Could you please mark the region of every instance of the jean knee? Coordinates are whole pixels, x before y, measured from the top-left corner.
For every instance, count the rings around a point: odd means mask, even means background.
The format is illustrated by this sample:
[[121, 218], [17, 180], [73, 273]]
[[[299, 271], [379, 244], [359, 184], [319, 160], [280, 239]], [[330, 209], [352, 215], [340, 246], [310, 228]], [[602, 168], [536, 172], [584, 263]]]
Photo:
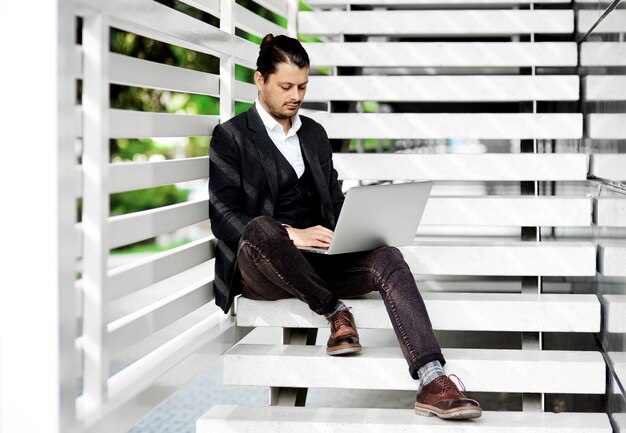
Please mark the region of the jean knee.
[[270, 216], [262, 215], [255, 218], [248, 222], [242, 234], [241, 240], [259, 246], [280, 238], [284, 229], [280, 223]]
[[372, 261], [373, 267], [376, 271], [383, 279], [387, 279], [393, 272], [400, 270], [410, 270], [401, 252], [397, 247], [391, 246], [384, 246], [372, 251]]

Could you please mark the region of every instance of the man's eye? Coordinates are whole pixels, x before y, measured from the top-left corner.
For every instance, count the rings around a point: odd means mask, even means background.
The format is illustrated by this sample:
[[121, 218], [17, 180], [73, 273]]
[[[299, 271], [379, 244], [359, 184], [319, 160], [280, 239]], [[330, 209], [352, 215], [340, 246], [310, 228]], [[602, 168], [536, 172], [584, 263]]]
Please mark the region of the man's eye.
[[285, 90], [289, 90], [290, 86], [281, 86], [281, 88]]
[[303, 85], [298, 87], [302, 90], [306, 89], [306, 85]]

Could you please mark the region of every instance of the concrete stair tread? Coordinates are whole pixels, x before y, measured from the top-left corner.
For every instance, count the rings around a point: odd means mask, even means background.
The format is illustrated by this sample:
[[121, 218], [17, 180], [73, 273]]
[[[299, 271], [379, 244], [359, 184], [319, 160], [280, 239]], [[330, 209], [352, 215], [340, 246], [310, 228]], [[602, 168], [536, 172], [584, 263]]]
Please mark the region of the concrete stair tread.
[[[465, 293], [423, 292], [422, 296], [426, 304], [434, 329], [441, 330], [554, 332], [600, 332], [600, 303], [596, 295], [562, 294], [481, 293]], [[297, 328], [327, 328], [328, 324], [324, 317], [315, 313], [303, 302], [295, 298], [273, 301], [265, 301], [253, 300], [241, 297], [237, 304], [237, 326], [273, 326]], [[352, 312], [358, 327], [365, 329], [392, 329], [387, 311], [378, 292], [373, 292], [360, 298], [343, 300], [346, 304], [353, 307]]]
[[531, 433], [558, 432], [607, 433], [612, 432], [608, 415], [597, 413], [559, 413], [513, 412], [484, 412], [480, 418], [465, 422], [444, 421], [437, 418], [417, 416], [411, 409], [330, 408], [294, 407], [282, 407], [278, 406], [262, 407], [221, 405], [213, 407], [197, 421], [196, 433], [212, 433], [216, 431], [243, 432], [270, 431], [274, 433], [310, 432], [321, 433], [331, 432], [354, 433], [372, 432], [383, 433], [399, 433], [403, 432], [420, 433], [466, 432]]
[[626, 295], [611, 295], [607, 294], [602, 296], [603, 314], [604, 321], [606, 325], [606, 331], [610, 333], [626, 333]]
[[605, 276], [614, 277], [622, 277], [626, 276], [626, 266], [623, 265], [626, 263], [626, 243], [603, 242], [598, 245], [598, 256], [597, 260], [598, 272]]
[[[363, 351], [352, 356], [336, 357], [327, 356], [324, 346], [238, 344], [224, 356], [223, 380], [225, 384], [234, 385], [370, 389], [417, 390], [417, 382], [410, 377], [407, 365], [399, 347], [364, 347]], [[449, 348], [442, 350], [447, 362], [445, 368], [447, 372], [456, 374], [462, 379], [468, 391], [496, 392], [571, 393], [605, 393], [605, 363], [600, 352], [584, 351], [554, 351], [483, 349], [457, 349]], [[586, 375], [580, 375], [580, 371], [585, 371]]]

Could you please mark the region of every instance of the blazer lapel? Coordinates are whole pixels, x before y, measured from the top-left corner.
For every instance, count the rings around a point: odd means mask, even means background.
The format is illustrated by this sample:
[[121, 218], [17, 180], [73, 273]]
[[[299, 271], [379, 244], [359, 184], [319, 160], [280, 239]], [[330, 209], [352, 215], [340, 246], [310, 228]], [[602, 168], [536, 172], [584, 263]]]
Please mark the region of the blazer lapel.
[[248, 121], [248, 125], [254, 132], [253, 140], [259, 155], [268, 183], [271, 195], [271, 203], [275, 203], [277, 199], [278, 183], [277, 166], [274, 158], [273, 149], [274, 145], [270, 138], [254, 105], [247, 111]]
[[298, 132], [298, 136], [300, 141], [304, 157], [308, 163], [309, 168], [313, 177], [320, 199], [322, 214], [333, 225], [333, 218], [328, 215], [324, 215], [328, 209], [333, 209], [332, 203], [329, 192], [329, 187], [321, 167], [317, 147], [317, 139], [311, 131], [303, 125]]

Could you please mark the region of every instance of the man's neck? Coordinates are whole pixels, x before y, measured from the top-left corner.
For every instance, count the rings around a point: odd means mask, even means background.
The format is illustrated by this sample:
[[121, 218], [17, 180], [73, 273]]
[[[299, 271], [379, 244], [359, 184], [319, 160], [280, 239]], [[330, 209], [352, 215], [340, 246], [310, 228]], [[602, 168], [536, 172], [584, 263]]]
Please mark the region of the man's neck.
[[290, 129], [292, 125], [292, 118], [285, 118], [287, 119], [282, 118], [278, 118], [273, 115], [270, 110], [260, 98], [259, 101], [266, 113], [267, 113], [282, 126], [285, 134], [286, 135]]

